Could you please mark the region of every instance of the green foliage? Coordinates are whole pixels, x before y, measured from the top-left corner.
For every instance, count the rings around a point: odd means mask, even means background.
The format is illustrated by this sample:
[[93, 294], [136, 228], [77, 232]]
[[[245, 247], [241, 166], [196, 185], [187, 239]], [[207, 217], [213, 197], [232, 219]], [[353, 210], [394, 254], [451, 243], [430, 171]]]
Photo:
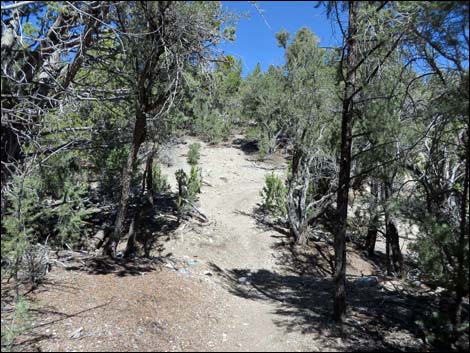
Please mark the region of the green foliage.
[[[87, 207], [85, 203], [88, 187], [77, 174], [77, 161], [66, 154], [63, 160], [58, 154], [56, 158], [50, 158], [47, 162], [47, 170], [44, 164], [41, 170], [30, 171], [20, 176], [15, 176], [9, 186], [2, 195], [6, 200], [6, 207], [1, 221], [5, 231], [2, 235], [2, 257], [9, 260], [10, 265], [8, 272], [16, 277], [20, 272], [24, 273], [24, 279], [28, 279], [34, 285], [46, 272], [43, 267], [48, 265], [44, 262], [45, 250], [37, 246], [38, 243], [44, 243], [47, 238], [48, 245], [59, 246], [67, 245], [73, 247], [79, 244], [82, 240], [83, 231], [86, 224], [84, 220], [94, 210]], [[57, 170], [57, 175], [53, 175], [52, 170]], [[74, 167], [70, 167], [72, 160]]]
[[265, 185], [260, 193], [262, 200], [261, 209], [265, 212], [274, 216], [284, 218], [286, 215], [286, 198], [287, 190], [282, 179], [277, 176], [273, 173], [266, 175], [265, 180]]
[[179, 169], [175, 172], [175, 176], [178, 184], [178, 196], [177, 205], [178, 211], [180, 215], [185, 213], [188, 210], [186, 201], [193, 202], [197, 201], [198, 195], [201, 191], [202, 181], [201, 170], [196, 166], [192, 166], [189, 177], [184, 171], [183, 169]]
[[231, 130], [230, 121], [224, 121], [222, 117], [216, 112], [210, 112], [203, 117], [197, 118], [194, 122], [192, 129], [195, 135], [202, 137], [210, 143], [215, 144], [219, 143], [222, 140], [227, 140]]
[[288, 119], [286, 119], [286, 113], [287, 105], [285, 100], [286, 98], [286, 78], [281, 67], [276, 67], [271, 65], [266, 73], [253, 74], [248, 77], [242, 98], [242, 105], [247, 125], [256, 125], [257, 129], [251, 131], [259, 133], [256, 137], [261, 147], [261, 158], [264, 158], [264, 154], [272, 154], [277, 148], [280, 136], [287, 130]]
[[120, 185], [122, 171], [127, 161], [127, 157], [130, 149], [125, 145], [124, 147], [116, 147], [100, 151], [92, 157], [95, 164], [97, 165], [98, 169], [97, 173], [99, 178], [101, 188], [104, 194], [113, 199], [116, 199]]
[[189, 148], [187, 156], [187, 161], [191, 166], [195, 166], [198, 164], [200, 157], [200, 151], [201, 145], [198, 143], [194, 143], [190, 145], [189, 144]]
[[202, 182], [201, 169], [194, 165], [193, 165], [190, 172], [190, 176], [188, 180], [188, 184], [187, 188], [188, 192], [188, 200], [193, 201], [197, 200], [197, 196], [201, 191]]
[[243, 82], [241, 74], [242, 70], [241, 61], [236, 59], [231, 56], [224, 56], [216, 65], [213, 71], [209, 75], [189, 67], [184, 74], [186, 79], [181, 103], [173, 109], [172, 114], [179, 122], [179, 127], [189, 130], [193, 134], [203, 138], [207, 141], [213, 143], [217, 143], [223, 140], [227, 140], [231, 133], [232, 129], [240, 119], [241, 112], [240, 107], [240, 90]]
[[[88, 194], [88, 187], [84, 172], [80, 166], [80, 158], [77, 154], [72, 153], [59, 154], [43, 163], [40, 172], [40, 179], [36, 187], [37, 192], [41, 200], [35, 210], [37, 212], [33, 221], [35, 229], [43, 236], [48, 236], [50, 245], [62, 246], [65, 244], [72, 246], [78, 245], [81, 241], [82, 232], [86, 224], [84, 220], [95, 210], [88, 208], [85, 202]], [[35, 179], [34, 173], [30, 178]]]
[[49, 159], [45, 162], [41, 163], [40, 167], [41, 183], [42, 184], [40, 188], [42, 192], [53, 197], [53, 198], [58, 199], [62, 198], [67, 189], [66, 181], [68, 181], [73, 184], [79, 181], [80, 177], [79, 173], [80, 169], [79, 162], [79, 156], [74, 153], [64, 153], [62, 154], [58, 154]]
[[270, 147], [270, 143], [269, 138], [264, 134], [262, 134], [258, 136], [258, 160], [261, 161], [265, 160], [266, 156], [269, 154], [272, 149]]
[[276, 38], [278, 42], [278, 46], [284, 48], [284, 50], [287, 46], [287, 41], [288, 41], [290, 37], [290, 33], [283, 29], [280, 32], [276, 33]]
[[84, 219], [95, 210], [88, 209], [84, 203], [84, 198], [87, 193], [87, 187], [82, 184], [72, 184], [69, 180], [63, 184], [66, 191], [63, 196], [62, 201], [56, 208], [44, 210], [43, 215], [51, 217], [57, 217], [57, 221], [53, 229], [57, 232], [57, 236], [51, 240], [58, 245], [66, 244], [70, 246], [78, 244], [81, 240], [81, 232], [85, 225]]
[[2, 267], [2, 276], [5, 274], [18, 278], [24, 256], [31, 250], [32, 246], [38, 239], [35, 227], [40, 220], [41, 213], [38, 209], [38, 205], [40, 199], [38, 191], [40, 187], [40, 179], [37, 177], [24, 176], [15, 176], [9, 188], [2, 193], [2, 197], [6, 197], [8, 206], [2, 218], [2, 226], [4, 230], [1, 243], [2, 262], [9, 263], [4, 272]]
[[[459, 228], [448, 223], [449, 222], [438, 221], [429, 214], [423, 217], [422, 222], [419, 223], [420, 227], [420, 232], [415, 242], [410, 245], [410, 249], [414, 251], [417, 256], [417, 261], [418, 265], [424, 272], [429, 281], [446, 288], [453, 289], [455, 278], [453, 265], [456, 259], [459, 248]], [[465, 245], [464, 254], [464, 268], [469, 269], [469, 246], [467, 241]], [[468, 275], [464, 277], [465, 282], [464, 286], [468, 287]]]
[[11, 318], [5, 318], [2, 312], [1, 331], [1, 341], [2, 351], [12, 351], [13, 347], [12, 347], [15, 342], [17, 337], [21, 335], [26, 333], [31, 330], [31, 316], [29, 310], [29, 305], [27, 301], [24, 297], [20, 296], [15, 304], [14, 311]]
[[[451, 350], [452, 346], [458, 338], [456, 335], [462, 335], [466, 342], [468, 349], [468, 328], [469, 324], [468, 321], [455, 328], [450, 323], [449, 312], [437, 311], [432, 311], [425, 321], [422, 320], [416, 321], [417, 326], [421, 329], [425, 336], [427, 342], [431, 345], [444, 351]], [[463, 348], [464, 351], [466, 349], [460, 346], [459, 352]], [[448, 299], [440, 299], [444, 301]]]
[[161, 193], [166, 192], [170, 190], [170, 186], [167, 179], [165, 175], [163, 175], [161, 169], [159, 165], [153, 164], [152, 167], [152, 174], [153, 188], [154, 192], [159, 193]]
[[175, 173], [176, 181], [177, 179], [178, 189], [178, 194], [179, 198], [186, 198], [187, 196], [187, 189], [188, 179], [187, 175], [184, 171], [183, 169], [178, 169]]

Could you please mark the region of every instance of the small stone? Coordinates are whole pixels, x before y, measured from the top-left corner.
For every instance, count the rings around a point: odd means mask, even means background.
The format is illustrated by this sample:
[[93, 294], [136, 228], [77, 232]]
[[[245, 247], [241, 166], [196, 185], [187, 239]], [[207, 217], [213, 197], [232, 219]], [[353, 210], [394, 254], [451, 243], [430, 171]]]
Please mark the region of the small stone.
[[189, 276], [190, 274], [188, 270], [183, 268], [181, 269], [179, 269], [178, 272], [186, 276]]
[[208, 276], [212, 276], [212, 273], [209, 271], [204, 271], [204, 275]]
[[237, 280], [241, 283], [244, 284], [248, 281], [247, 277], [241, 277]]
[[378, 284], [378, 277], [374, 276], [365, 276], [367, 277], [362, 277], [355, 280], [354, 282], [356, 285], [365, 287], [369, 286], [373, 286]]

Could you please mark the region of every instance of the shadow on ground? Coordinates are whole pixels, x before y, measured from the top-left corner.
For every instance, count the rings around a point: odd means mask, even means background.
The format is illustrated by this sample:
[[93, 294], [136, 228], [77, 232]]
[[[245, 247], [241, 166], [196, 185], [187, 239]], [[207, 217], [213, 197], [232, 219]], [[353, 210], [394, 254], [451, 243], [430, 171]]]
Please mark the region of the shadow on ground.
[[[210, 264], [211, 268], [222, 280], [223, 285], [230, 293], [246, 299], [267, 302], [275, 305], [276, 325], [283, 328], [288, 332], [297, 331], [303, 334], [311, 334], [324, 343], [325, 347], [329, 346], [335, 349], [351, 351], [414, 351], [428, 349], [423, 340], [424, 333], [418, 322], [425, 322], [429, 320], [436, 305], [436, 297], [388, 290], [379, 285], [359, 286], [351, 277], [347, 284], [348, 315], [342, 327], [335, 325], [332, 318], [333, 298], [334, 285], [332, 281], [334, 262], [331, 247], [326, 241], [311, 241], [308, 246], [299, 246], [294, 244], [287, 228], [263, 216], [255, 209], [252, 213], [236, 212], [256, 220], [257, 226], [266, 231], [273, 230], [272, 237], [277, 239], [272, 248], [280, 272], [262, 269], [253, 272], [244, 268], [223, 269], [214, 264]], [[376, 258], [378, 266], [383, 266], [382, 259]]]
[[332, 342], [337, 342], [336, 338], [342, 338], [341, 344], [335, 348], [351, 351], [415, 351], [422, 348], [422, 332], [415, 321], [425, 319], [432, 304], [432, 298], [427, 298], [384, 292], [378, 286], [370, 287], [358, 287], [349, 282], [347, 286], [349, 313], [342, 329], [334, 325], [331, 317], [333, 284], [331, 279], [312, 276], [284, 275], [266, 270], [252, 272], [248, 269], [234, 269], [224, 270], [212, 263], [211, 269], [219, 275], [226, 289], [231, 293], [242, 298], [272, 303], [277, 308], [272, 312], [279, 317], [274, 323], [288, 332], [299, 331], [304, 334], [310, 333], [315, 335], [327, 345]]
[[89, 274], [102, 275], [113, 274], [120, 277], [142, 275], [143, 273], [156, 271], [163, 262], [163, 258], [136, 258], [132, 259], [118, 258], [113, 259], [106, 256], [97, 256], [81, 260], [79, 264], [72, 265], [66, 267], [66, 270], [71, 271], [81, 271], [86, 272]]
[[303, 246], [295, 245], [290, 232], [286, 225], [276, 221], [264, 214], [258, 205], [251, 213], [237, 210], [236, 213], [254, 219], [258, 228], [264, 231], [275, 231], [270, 236], [278, 241], [271, 246], [274, 251], [273, 255], [276, 259], [276, 263], [282, 270], [300, 275], [316, 275], [321, 277], [333, 275], [334, 259], [329, 247], [326, 242], [316, 241], [309, 242], [309, 246]]
[[[27, 319], [24, 318], [20, 319], [19, 323], [27, 326], [24, 327], [18, 326], [19, 332], [18, 336], [14, 343], [8, 344], [4, 344], [4, 339], [3, 335], [8, 330], [3, 331], [4, 328], [12, 328], [6, 323], [15, 321], [15, 310], [14, 289], [12, 285], [8, 283], [2, 283], [2, 351], [38, 351], [38, 343], [46, 340], [55, 339], [55, 336], [47, 330], [43, 332], [45, 328], [47, 328], [58, 322], [61, 322], [75, 317], [79, 317], [83, 314], [95, 311], [108, 306], [110, 302], [100, 304], [72, 313], [66, 313], [58, 310], [54, 307], [49, 306], [37, 307], [35, 305], [27, 309]], [[41, 292], [46, 292], [52, 290], [63, 292], [73, 292], [77, 290], [77, 287], [62, 284], [57, 281], [47, 279], [41, 282], [41, 286], [34, 290], [34, 296]], [[30, 299], [29, 295], [33, 295], [33, 291], [29, 290], [23, 295]], [[27, 320], [27, 323], [22, 321], [20, 320]], [[29, 326], [30, 322], [35, 324]]]
[[237, 138], [232, 141], [232, 146], [239, 149], [245, 153], [247, 155], [252, 155], [258, 153], [259, 149], [259, 147], [257, 141], [244, 138]]

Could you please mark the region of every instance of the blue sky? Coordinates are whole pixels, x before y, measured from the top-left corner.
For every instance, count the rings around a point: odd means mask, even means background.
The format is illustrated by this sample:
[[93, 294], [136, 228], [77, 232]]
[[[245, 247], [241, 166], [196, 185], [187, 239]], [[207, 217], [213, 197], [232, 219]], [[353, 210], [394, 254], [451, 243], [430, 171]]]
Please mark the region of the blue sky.
[[291, 33], [291, 39], [296, 31], [305, 26], [311, 29], [320, 39], [320, 46], [339, 46], [341, 38], [340, 32], [336, 25], [326, 17], [325, 6], [315, 7], [316, 1], [257, 1], [256, 5], [263, 10], [261, 15], [254, 5], [248, 1], [223, 1], [223, 6], [239, 13], [249, 13], [249, 19], [242, 18], [237, 26], [235, 43], [229, 43], [221, 46], [225, 53], [243, 59], [243, 76], [251, 72], [259, 61], [264, 72], [270, 64], [283, 64], [284, 49], [278, 47], [275, 34], [283, 28]]

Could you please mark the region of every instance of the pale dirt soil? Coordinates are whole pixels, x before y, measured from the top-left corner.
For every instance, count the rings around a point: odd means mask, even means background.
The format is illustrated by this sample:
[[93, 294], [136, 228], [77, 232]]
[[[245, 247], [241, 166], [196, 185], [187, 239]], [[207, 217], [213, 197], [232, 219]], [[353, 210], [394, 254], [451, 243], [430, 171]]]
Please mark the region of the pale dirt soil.
[[[266, 174], [272, 171], [285, 177], [286, 164], [280, 155], [261, 163], [256, 161], [256, 155], [247, 154], [235, 145], [210, 146], [202, 143], [201, 164], [204, 183], [198, 207], [209, 219], [208, 223], [192, 221], [183, 223], [174, 231], [159, 236], [151, 255], [167, 259], [164, 263], [147, 260], [109, 264], [108, 260], [89, 260], [67, 270], [54, 266], [46, 284], [34, 293], [34, 336], [25, 338], [30, 342], [28, 349], [53, 351], [296, 351], [419, 349], [421, 342], [409, 328], [414, 322], [413, 302], [404, 306], [396, 305], [394, 297], [379, 286], [363, 288], [348, 287], [350, 311], [342, 336], [329, 318], [332, 306], [331, 259], [332, 247], [318, 241], [310, 250], [293, 247], [285, 233], [262, 225], [254, 215]], [[348, 277], [376, 274], [377, 268], [349, 246]], [[187, 144], [176, 144], [174, 165], [163, 169], [175, 191], [174, 171], [181, 167], [190, 172], [185, 158], [188, 145], [195, 140], [188, 137]]]

